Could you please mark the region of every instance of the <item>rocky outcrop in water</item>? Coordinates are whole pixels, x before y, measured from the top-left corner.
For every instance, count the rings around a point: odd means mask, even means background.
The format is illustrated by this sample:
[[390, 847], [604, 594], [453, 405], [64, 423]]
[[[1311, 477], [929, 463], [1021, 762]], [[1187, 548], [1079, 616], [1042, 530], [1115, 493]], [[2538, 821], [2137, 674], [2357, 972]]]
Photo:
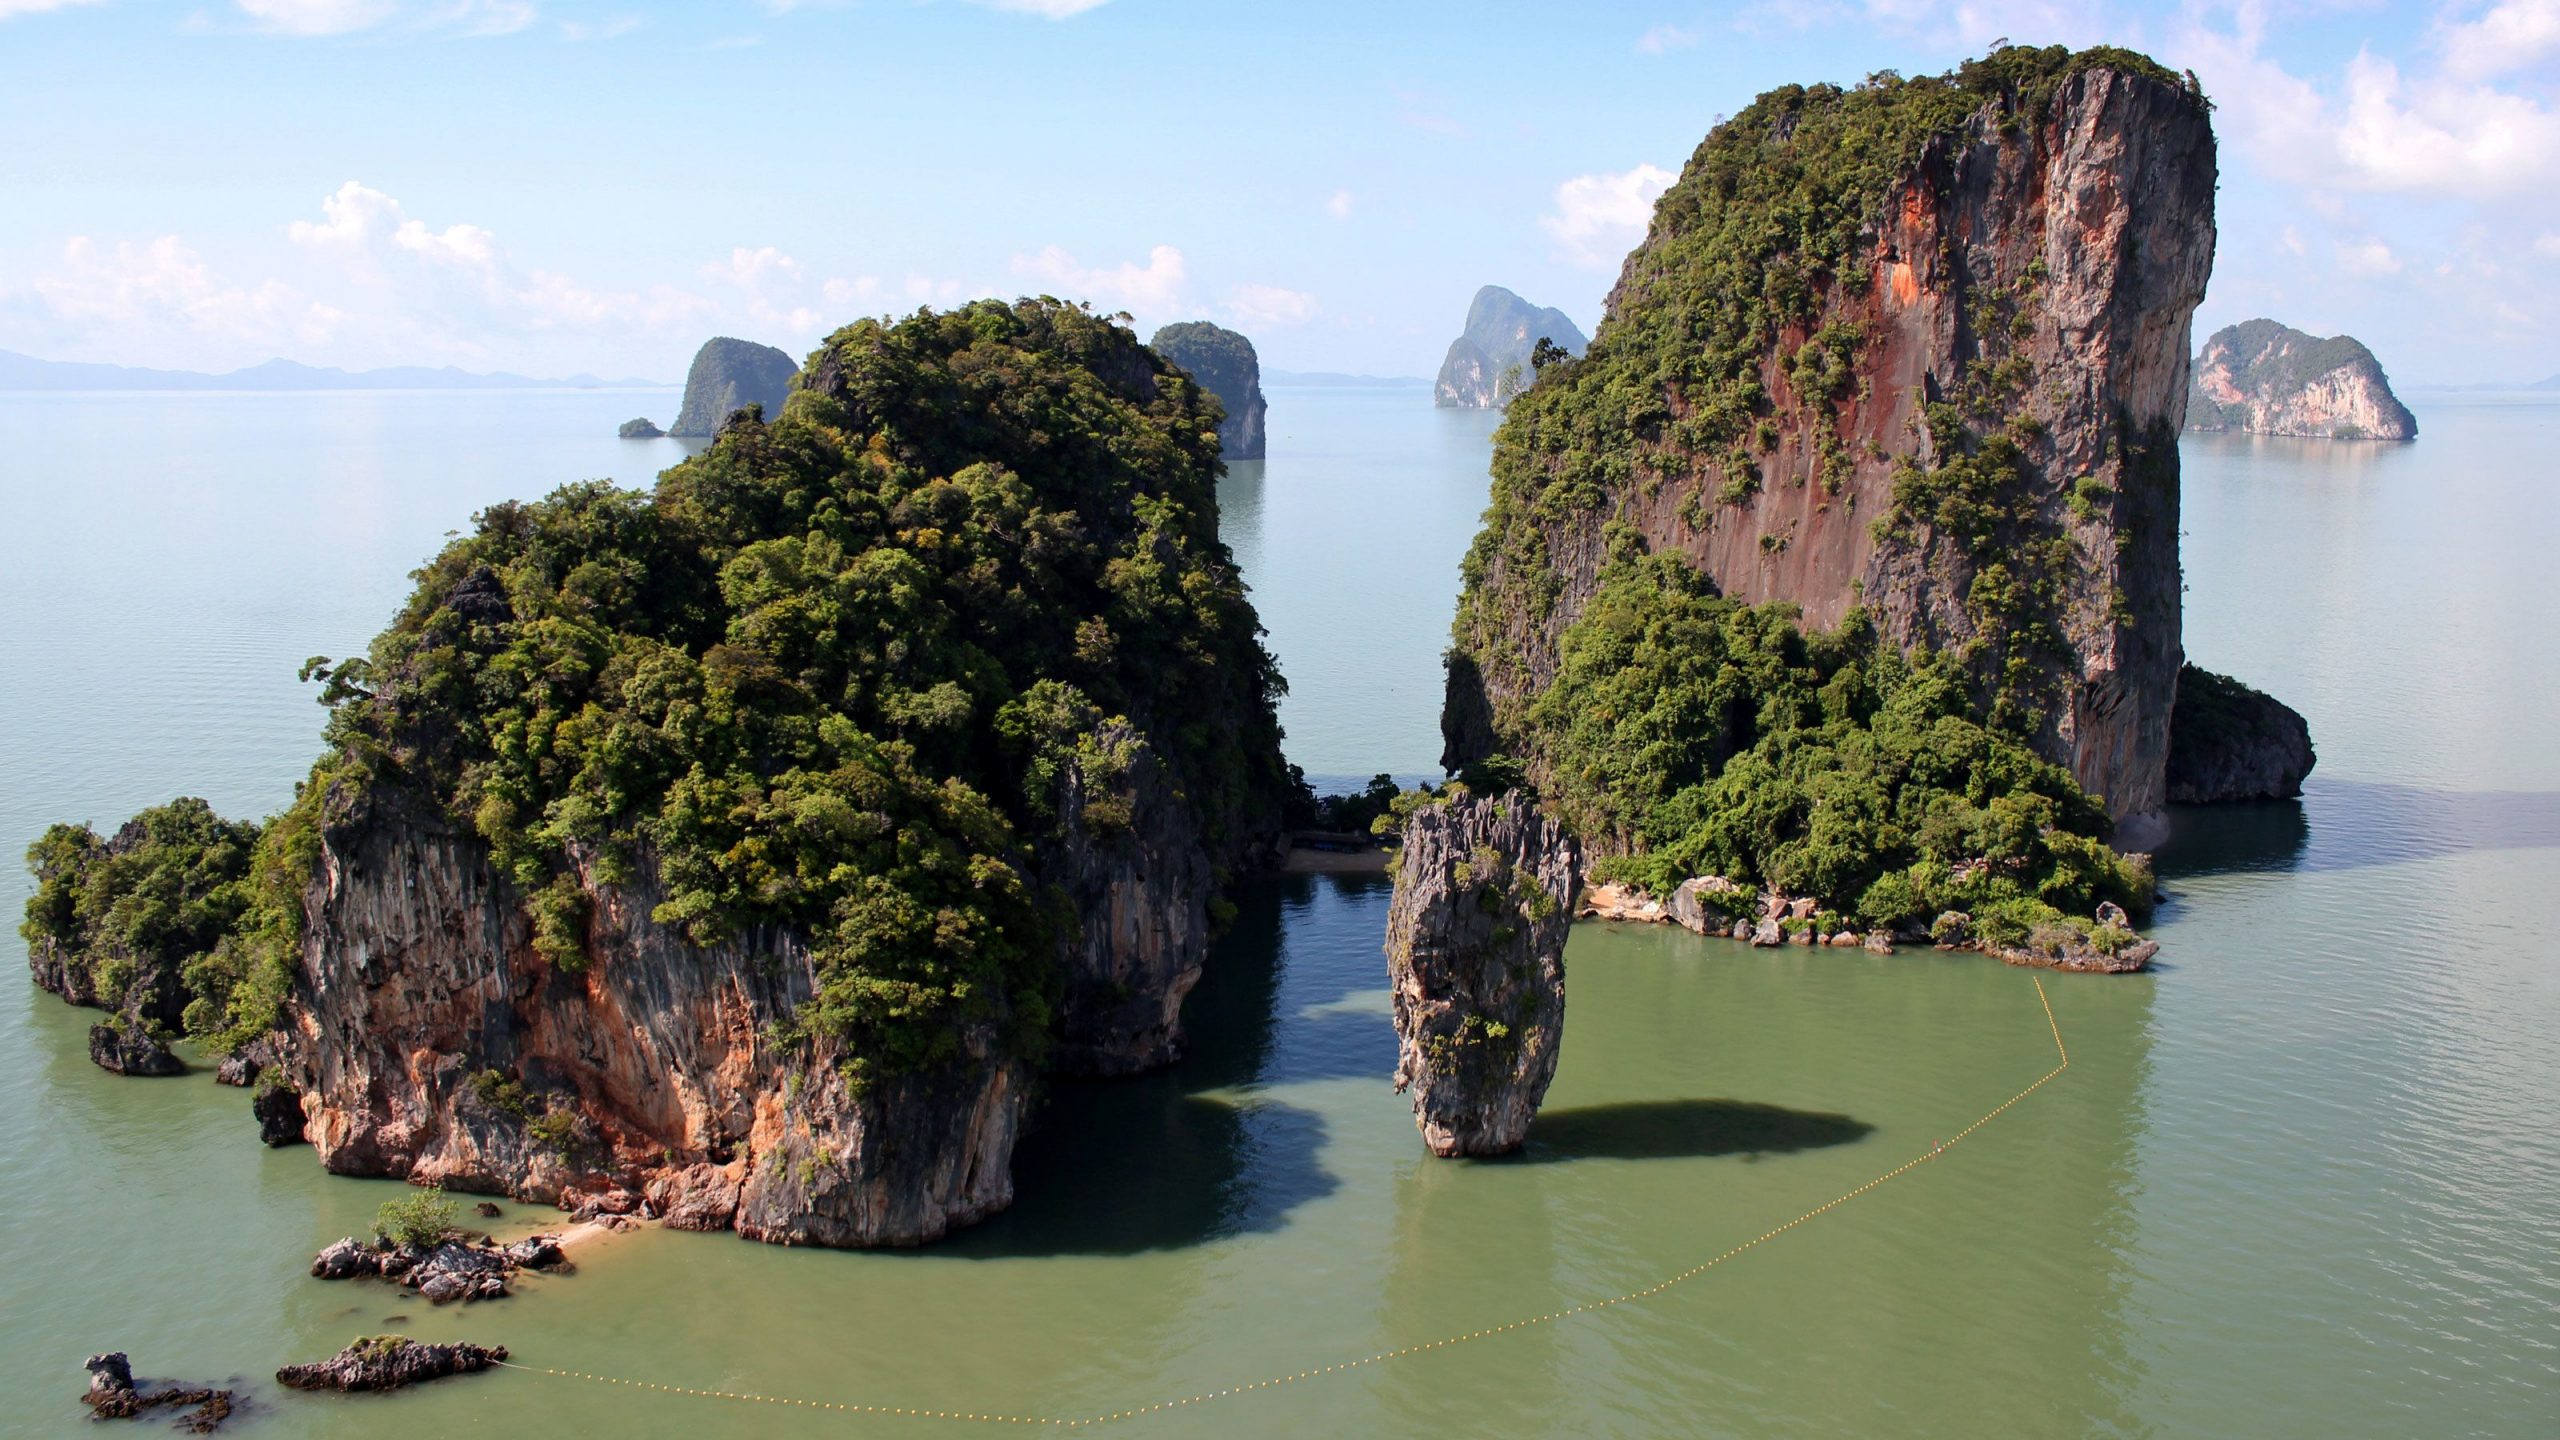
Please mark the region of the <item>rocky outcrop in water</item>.
[[778, 416], [800, 366], [787, 353], [776, 348], [729, 337], [717, 337], [704, 343], [691, 363], [679, 413], [667, 433], [680, 437], [710, 438], [733, 412], [748, 405], [761, 405], [766, 416]]
[[275, 1373], [278, 1382], [290, 1388], [348, 1393], [389, 1391], [452, 1376], [480, 1372], [509, 1358], [505, 1346], [485, 1347], [470, 1343], [430, 1344], [395, 1335], [359, 1338], [330, 1359], [312, 1364], [283, 1366]]
[[1581, 854], [1571, 838], [1516, 793], [1491, 799], [1466, 795], [1417, 810], [1405, 823], [1386, 940], [1398, 1042], [1397, 1090], [1411, 1090], [1416, 1121], [1431, 1153], [1444, 1157], [1500, 1154], [1521, 1146], [1559, 1061], [1565, 1007], [1563, 951], [1580, 882]]
[[1258, 358], [1249, 337], [1207, 322], [1182, 322], [1161, 327], [1149, 343], [1153, 350], [1181, 368], [1218, 397], [1226, 415], [1219, 428], [1222, 458], [1252, 460], [1265, 459], [1267, 405], [1260, 387]]
[[163, 1385], [149, 1388], [136, 1384], [128, 1358], [122, 1351], [90, 1356], [85, 1363], [90, 1379], [80, 1399], [96, 1420], [141, 1418], [150, 1410], [178, 1406], [193, 1407], [189, 1413], [176, 1417], [172, 1425], [183, 1433], [213, 1434], [232, 1413], [235, 1401], [233, 1391], [204, 1387]]
[[185, 1074], [185, 1066], [147, 1026], [122, 1014], [113, 1021], [92, 1026], [88, 1038], [88, 1050], [93, 1063], [111, 1073], [130, 1076], [163, 1077]]
[[648, 439], [661, 438], [666, 433], [644, 416], [625, 421], [616, 431], [620, 439]]
[[2173, 721], [2167, 780], [2168, 799], [2179, 804], [2296, 797], [2317, 760], [2305, 719], [2289, 707], [2230, 678], [2189, 665], [2182, 670]]
[[1451, 343], [1435, 381], [1434, 404], [1445, 408], [1500, 408], [1534, 379], [1533, 359], [1539, 342], [1546, 341], [1568, 354], [1579, 354], [1589, 342], [1573, 321], [1557, 309], [1533, 306], [1504, 287], [1486, 285], [1475, 293], [1461, 335]]
[[[2177, 437], [2188, 396], [2188, 322], [2203, 294], [2214, 250], [2215, 143], [2203, 101], [2139, 57], [2009, 50], [1962, 77], [1988, 97], [1970, 119], [1914, 133], [1904, 161], [1856, 229], [1808, 237], [1841, 253], [1819, 262], [1731, 231], [1734, 152], [1794, 150], [1805, 187], [1863, 182], [1842, 155], [1863, 140], [1819, 125], [1842, 101], [1825, 87], [1771, 94], [1703, 146], [1626, 263], [1591, 353], [1531, 418], [1515, 405], [1496, 456], [1496, 507], [1474, 557], [1451, 660], [1447, 765], [1524, 749], [1522, 711], [1556, 676], [1559, 640], [1594, 594], [1614, 536], [1689, 560], [1727, 597], [1798, 605], [1807, 628], [1830, 629], [1857, 606], [1897, 645], [1969, 654], [1981, 685], [2035, 690], [2036, 745], [2103, 801], [2128, 849], [2158, 833], [2180, 648]], [[1789, 313], [1769, 334], [1728, 322], [1764, 298]], [[1701, 261], [1703, 244], [1739, 247], [1745, 258]], [[1696, 354], [1703, 330], [1720, 333], [1715, 359]], [[1701, 273], [1700, 264], [1753, 264], [1758, 272]], [[1931, 124], [1909, 106], [1891, 124]]]
[[2254, 319], [2216, 331], [2195, 359], [2187, 412], [2187, 428], [2202, 431], [2228, 430], [2270, 435], [2351, 440], [2408, 440], [2417, 437], [2417, 420], [2391, 389], [2381, 365], [2364, 345], [2350, 336], [2316, 337], [2267, 319]]
[[412, 1287], [433, 1305], [507, 1297], [518, 1270], [562, 1270], [569, 1263], [556, 1235], [536, 1235], [507, 1245], [467, 1244], [457, 1239], [425, 1246], [370, 1243], [348, 1236], [322, 1249], [309, 1266], [312, 1277], [328, 1280], [376, 1277]]

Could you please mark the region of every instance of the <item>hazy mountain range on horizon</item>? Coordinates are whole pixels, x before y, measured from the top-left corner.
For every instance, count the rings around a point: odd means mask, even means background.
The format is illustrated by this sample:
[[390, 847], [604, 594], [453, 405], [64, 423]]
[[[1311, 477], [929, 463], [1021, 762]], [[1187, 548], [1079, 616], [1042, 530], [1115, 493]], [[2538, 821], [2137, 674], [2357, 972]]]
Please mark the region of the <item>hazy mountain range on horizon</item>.
[[353, 372], [333, 367], [315, 367], [277, 357], [258, 365], [221, 373], [144, 368], [101, 363], [50, 361], [0, 349], [0, 391], [162, 390], [167, 391], [312, 391], [335, 390], [575, 388], [594, 389], [675, 388], [666, 382], [632, 378], [608, 380], [584, 373], [562, 379], [539, 379], [503, 372], [479, 374], [452, 367], [397, 366]]

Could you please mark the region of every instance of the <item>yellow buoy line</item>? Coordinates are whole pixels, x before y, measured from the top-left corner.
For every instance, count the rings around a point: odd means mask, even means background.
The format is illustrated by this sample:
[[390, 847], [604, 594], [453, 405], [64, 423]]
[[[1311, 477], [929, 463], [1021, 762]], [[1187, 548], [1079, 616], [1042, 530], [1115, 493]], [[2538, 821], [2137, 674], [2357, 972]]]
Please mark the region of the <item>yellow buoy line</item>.
[[1209, 1392], [1116, 1411], [1077, 1417], [1027, 1415], [893, 1406], [775, 1396], [747, 1392], [674, 1385], [502, 1361], [494, 1362], [504, 1369], [676, 1395], [873, 1416], [1071, 1428], [1109, 1424], [1355, 1370], [1633, 1303], [1662, 1293], [1851, 1202], [1945, 1154], [2067, 1070], [2071, 1059], [2040, 978], [2031, 975], [2057, 1051], [2058, 1065], [1950, 1137], [1900, 1165], [1784, 1223], [1653, 1284], [1610, 1297], [1336, 1363], [1278, 1375]]

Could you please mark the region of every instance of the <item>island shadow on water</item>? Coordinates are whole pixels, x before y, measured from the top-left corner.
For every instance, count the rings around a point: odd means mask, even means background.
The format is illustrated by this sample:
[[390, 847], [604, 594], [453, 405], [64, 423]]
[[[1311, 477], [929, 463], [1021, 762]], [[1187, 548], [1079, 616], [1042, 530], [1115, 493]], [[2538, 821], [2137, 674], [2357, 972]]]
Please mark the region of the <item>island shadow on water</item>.
[[1525, 1148], [1501, 1162], [1538, 1164], [1590, 1159], [1640, 1160], [1704, 1158], [1738, 1155], [1751, 1159], [1855, 1143], [1873, 1133], [1873, 1125], [1841, 1114], [1795, 1110], [1775, 1105], [1719, 1098], [1690, 1098], [1601, 1104], [1543, 1111], [1532, 1125]]
[[[1290, 875], [1249, 886], [1185, 1011], [1189, 1042], [1185, 1059], [1169, 1070], [1125, 1079], [1057, 1081], [1014, 1155], [1017, 1200], [1010, 1209], [929, 1248], [937, 1256], [980, 1259], [1131, 1254], [1191, 1247], [1279, 1228], [1298, 1207], [1337, 1193], [1342, 1183], [1319, 1160], [1328, 1134], [1321, 1114], [1269, 1097], [1264, 1086], [1369, 1077], [1385, 1087], [1395, 1070], [1396, 1042], [1389, 1016], [1368, 1011], [1354, 998], [1386, 983], [1382, 943], [1390, 886], [1377, 876]], [[1678, 1098], [1555, 1108], [1538, 1117], [1525, 1150], [1489, 1164], [1778, 1155], [1858, 1142], [1874, 1128], [1849, 1116], [1722, 1098]]]
[[[1315, 1078], [1297, 1058], [1311, 1049], [1322, 1058], [1379, 1048], [1381, 1083], [1393, 1068], [1394, 1040], [1386, 1019], [1325, 1009], [1355, 988], [1342, 942], [1295, 963], [1283, 949], [1288, 936], [1342, 929], [1341, 942], [1371, 921], [1382, 934], [1386, 887], [1376, 878], [1296, 875], [1243, 886], [1235, 922], [1213, 947], [1201, 981], [1185, 1003], [1186, 1056], [1169, 1070], [1119, 1079], [1055, 1081], [1014, 1155], [1016, 1202], [1008, 1210], [933, 1247], [934, 1254], [967, 1258], [1129, 1254], [1195, 1246], [1231, 1236], [1276, 1230], [1296, 1207], [1336, 1192], [1340, 1183], [1318, 1160], [1327, 1132], [1318, 1113], [1253, 1093], [1258, 1086]], [[1292, 1015], [1281, 1015], [1284, 980]]]

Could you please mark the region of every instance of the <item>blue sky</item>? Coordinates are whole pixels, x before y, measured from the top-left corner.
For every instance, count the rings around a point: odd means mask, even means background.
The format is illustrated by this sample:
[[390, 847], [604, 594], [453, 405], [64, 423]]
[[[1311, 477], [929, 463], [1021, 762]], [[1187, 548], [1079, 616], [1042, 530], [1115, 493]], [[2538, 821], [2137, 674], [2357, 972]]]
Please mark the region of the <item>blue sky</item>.
[[1246, 329], [1273, 368], [1429, 374], [1479, 283], [1502, 283], [1591, 324], [1654, 195], [1715, 121], [1773, 84], [1943, 69], [1993, 41], [2131, 44], [2201, 76], [2216, 102], [2223, 163], [2218, 264], [2199, 330], [2258, 314], [2366, 339], [2403, 383], [2539, 379], [2560, 363], [2560, 0], [2132, 5], [2095, 0], [1768, 0], [1742, 5], [1391, 0], [698, 0], [685, 6], [545, 0], [0, 0], [0, 347], [51, 357], [220, 369], [277, 355], [349, 367], [404, 363], [675, 378], [702, 337], [733, 332], [802, 352], [842, 320], [988, 293], [1050, 292], [1133, 312], [1141, 326], [1205, 316]]

